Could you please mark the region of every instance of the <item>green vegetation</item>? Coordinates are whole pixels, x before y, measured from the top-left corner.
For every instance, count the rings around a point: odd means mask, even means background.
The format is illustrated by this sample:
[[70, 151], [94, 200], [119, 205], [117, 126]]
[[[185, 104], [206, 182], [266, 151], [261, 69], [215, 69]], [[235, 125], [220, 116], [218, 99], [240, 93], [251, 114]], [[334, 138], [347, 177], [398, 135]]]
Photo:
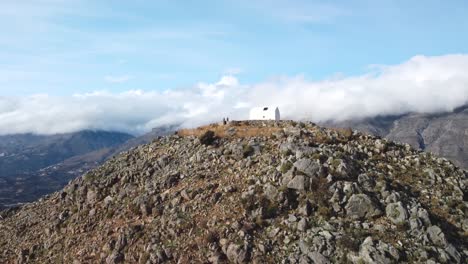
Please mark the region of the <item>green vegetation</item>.
[[283, 174], [288, 172], [293, 166], [293, 164], [289, 161], [286, 162], [282, 164], [280, 170], [282, 174], [283, 172]]

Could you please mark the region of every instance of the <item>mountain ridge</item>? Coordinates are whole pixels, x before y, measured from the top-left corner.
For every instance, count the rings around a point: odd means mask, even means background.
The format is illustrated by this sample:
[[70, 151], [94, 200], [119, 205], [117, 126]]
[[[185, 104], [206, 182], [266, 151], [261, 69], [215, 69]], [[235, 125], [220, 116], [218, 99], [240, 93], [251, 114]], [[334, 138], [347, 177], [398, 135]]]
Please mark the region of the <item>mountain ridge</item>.
[[85, 130], [74, 133], [60, 134], [47, 136], [43, 135], [23, 134], [16, 135], [0, 136], [0, 152], [4, 154], [0, 158], [0, 205], [9, 206], [19, 203], [34, 200], [45, 194], [55, 191], [62, 187], [70, 180], [83, 173], [88, 169], [95, 167], [98, 162], [102, 162], [102, 157], [96, 155], [95, 160], [83, 163], [81, 168], [75, 168], [77, 173], [70, 173], [70, 171], [62, 171], [58, 174], [47, 174], [47, 171], [52, 170], [69, 159], [91, 154], [96, 151], [101, 151], [120, 145], [133, 137], [124, 133], [114, 132]]
[[468, 169], [468, 106], [462, 106], [451, 112], [434, 113], [430, 114], [412, 113], [390, 116], [381, 116], [359, 120], [352, 120], [337, 122], [330, 121], [321, 124], [328, 127], [351, 127], [362, 132], [386, 138], [390, 140], [408, 144], [417, 149], [428, 151], [441, 156], [446, 157], [453, 161], [459, 166]]
[[1, 212], [0, 234], [12, 240], [0, 242], [0, 261], [26, 263], [55, 262], [156, 263], [187, 263], [194, 262], [217, 263], [279, 263], [385, 263], [440, 262], [461, 263], [468, 257], [467, 240], [468, 226], [466, 200], [467, 173], [446, 160], [410, 147], [345, 129], [336, 130], [321, 128], [312, 123], [282, 122], [243, 122], [232, 122], [225, 126], [212, 125], [196, 129], [187, 129], [122, 153], [99, 167], [74, 180], [63, 189], [36, 202]]

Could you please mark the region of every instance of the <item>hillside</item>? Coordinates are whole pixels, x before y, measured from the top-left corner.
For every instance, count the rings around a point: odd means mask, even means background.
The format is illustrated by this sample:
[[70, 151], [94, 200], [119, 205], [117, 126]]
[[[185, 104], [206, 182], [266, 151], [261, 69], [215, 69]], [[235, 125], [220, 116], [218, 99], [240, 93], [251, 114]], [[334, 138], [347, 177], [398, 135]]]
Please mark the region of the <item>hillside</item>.
[[[68, 134], [62, 134], [49, 136], [31, 135], [33, 134], [0, 136], [0, 146], [6, 154], [0, 158], [0, 164], [10, 163], [7, 168], [2, 168], [0, 172], [0, 208], [13, 206], [21, 203], [33, 201], [44, 195], [61, 189], [71, 180], [98, 166], [111, 157], [142, 144], [148, 143], [160, 136], [166, 135], [175, 131], [175, 127], [158, 127], [147, 133], [136, 137], [121, 132], [84, 131]], [[68, 145], [82, 145], [80, 149], [65, 147]]]
[[31, 172], [54, 164], [74, 156], [81, 155], [100, 149], [120, 144], [132, 138], [132, 136], [124, 133], [99, 131], [80, 131], [80, 132], [47, 136], [41, 136], [25, 134], [26, 135], [9, 135], [0, 137], [0, 149], [2, 156], [0, 159], [0, 174], [4, 177]]
[[408, 145], [402, 145], [348, 130], [334, 130], [322, 128], [311, 123], [279, 122], [250, 122], [244, 121], [222, 126], [214, 125], [197, 129], [179, 131], [178, 135], [164, 137], [120, 155], [71, 182], [63, 190], [19, 208], [5, 210], [0, 213], [0, 236], [7, 239], [0, 240], [0, 263], [148, 263], [353, 263], [407, 263], [432, 261], [444, 263], [461, 263], [468, 258], [467, 173], [443, 158], [414, 150]]
[[450, 112], [435, 114], [429, 114], [411, 113], [403, 115], [393, 116], [383, 116], [359, 120], [354, 120], [339, 122], [329, 122], [322, 125], [330, 127], [350, 127], [362, 132], [387, 138], [392, 141], [406, 143], [410, 144], [414, 148], [430, 152], [449, 159], [462, 168], [468, 169], [468, 106], [464, 106]]
[[74, 133], [51, 135], [37, 135], [27, 134], [0, 136], [0, 206], [11, 205], [34, 200], [45, 194], [61, 189], [69, 180], [73, 179], [102, 162], [113, 153], [113, 149], [134, 137], [128, 134], [117, 132], [93, 131], [81, 131]]

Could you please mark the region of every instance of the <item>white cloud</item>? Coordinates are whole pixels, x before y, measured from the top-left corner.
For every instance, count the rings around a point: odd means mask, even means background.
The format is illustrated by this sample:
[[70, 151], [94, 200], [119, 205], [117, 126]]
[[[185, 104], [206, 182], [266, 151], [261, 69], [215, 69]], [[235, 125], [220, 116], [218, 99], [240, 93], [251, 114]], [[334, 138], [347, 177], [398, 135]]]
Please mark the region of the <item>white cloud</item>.
[[113, 83], [123, 83], [128, 81], [133, 78], [131, 77], [133, 76], [125, 75], [119, 76], [115, 76], [107, 75], [109, 76], [105, 76], [104, 79], [106, 82]]
[[227, 116], [233, 119], [247, 119], [250, 106], [279, 106], [284, 118], [288, 119], [320, 121], [370, 117], [376, 115], [399, 114], [409, 112], [433, 112], [448, 111], [468, 103], [468, 55], [448, 55], [436, 57], [417, 56], [399, 65], [379, 66], [366, 74], [348, 77], [340, 77], [319, 81], [309, 81], [301, 77], [288, 77], [262, 83], [245, 85], [233, 76], [225, 76], [219, 81], [213, 84], [201, 83], [186, 89], [159, 91], [149, 91], [133, 90], [121, 93], [101, 91], [64, 97], [41, 95], [25, 97], [0, 97], [0, 134], [30, 132], [47, 134], [76, 131], [83, 129], [100, 129], [125, 131], [133, 133], [142, 133], [149, 130], [153, 127], [171, 124], [180, 124], [186, 127], [195, 126], [217, 121]]

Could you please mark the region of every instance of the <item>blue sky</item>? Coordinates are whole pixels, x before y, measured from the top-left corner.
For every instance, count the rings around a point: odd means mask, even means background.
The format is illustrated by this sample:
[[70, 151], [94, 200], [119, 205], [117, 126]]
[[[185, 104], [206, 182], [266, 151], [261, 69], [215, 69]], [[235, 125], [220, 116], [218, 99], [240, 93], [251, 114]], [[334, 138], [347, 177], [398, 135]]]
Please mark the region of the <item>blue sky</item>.
[[67, 95], [103, 90], [119, 92], [135, 89], [150, 91], [194, 86], [198, 82], [215, 82], [223, 75], [234, 74], [244, 83], [253, 83], [277, 78], [281, 76], [303, 76], [309, 80], [320, 80], [342, 76], [351, 76], [366, 73], [374, 65], [393, 65], [402, 63], [416, 55], [433, 56], [468, 53], [468, 5], [466, 1], [378, 1], [362, 0], [340, 1], [266, 1], [261, 0], [177, 1], [142, 1], [40, 0], [19, 1], [3, 0], [0, 4], [0, 81], [1, 96], [18, 96], [43, 93], [55, 95]]
[[159, 126], [176, 125], [191, 127], [218, 121], [227, 116], [233, 119], [249, 119], [249, 108], [260, 106], [278, 106], [284, 119], [320, 121], [338, 121], [412, 112], [429, 113], [448, 111], [468, 103], [468, 3], [460, 0], [443, 1], [361, 0], [333, 1], [277, 0], [225, 0], [209, 1], [147, 0], [0, 0], [0, 134], [25, 133], [52, 134], [78, 131], [83, 129], [114, 130], [140, 134]]

